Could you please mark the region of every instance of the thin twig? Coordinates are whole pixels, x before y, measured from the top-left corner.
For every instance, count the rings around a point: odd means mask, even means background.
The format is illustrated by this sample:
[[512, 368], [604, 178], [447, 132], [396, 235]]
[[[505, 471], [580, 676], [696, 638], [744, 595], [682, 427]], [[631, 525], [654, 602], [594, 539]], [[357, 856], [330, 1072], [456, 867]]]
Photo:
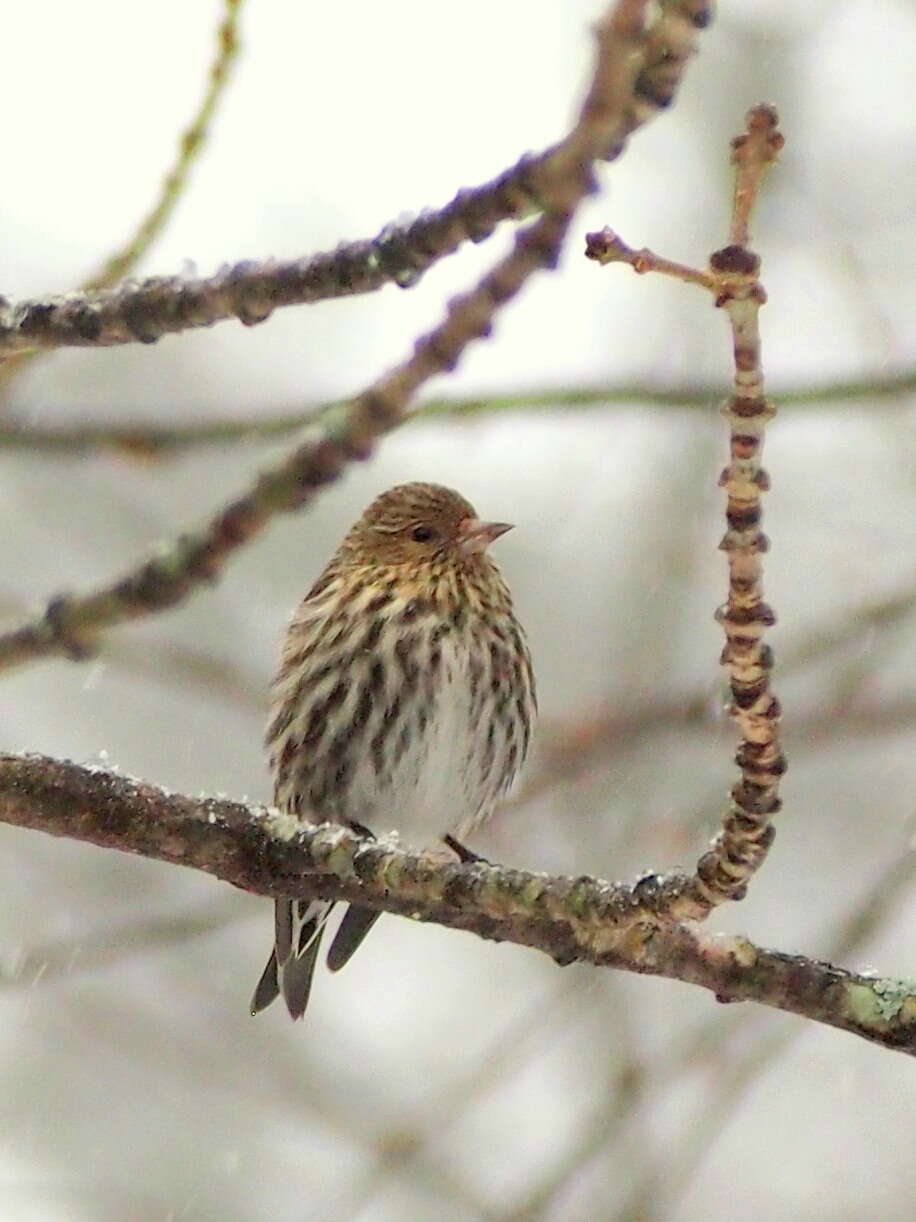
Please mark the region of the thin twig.
[[[190, 172], [205, 144], [216, 108], [229, 82], [239, 46], [238, 21], [242, 0], [223, 0], [224, 14], [217, 31], [216, 50], [208, 71], [207, 85], [198, 110], [180, 137], [176, 159], [161, 183], [158, 198], [123, 245], [109, 256], [98, 269], [82, 282], [79, 292], [93, 294], [111, 287], [127, 276], [138, 264], [168, 223], [186, 187]], [[0, 388], [6, 384], [29, 364], [39, 352], [35, 348], [10, 355], [0, 363]]]
[[776, 412], [764, 393], [757, 314], [767, 298], [759, 280], [760, 258], [746, 247], [749, 218], [767, 167], [774, 162], [783, 144], [774, 108], [760, 104], [747, 113], [747, 131], [732, 142], [732, 160], [737, 172], [729, 245], [711, 255], [709, 272], [701, 272], [663, 258], [647, 249], [634, 251], [610, 229], [587, 235], [586, 255], [601, 263], [626, 262], [640, 272], [655, 271], [714, 291], [717, 305], [726, 311], [732, 331], [735, 369], [733, 394], [723, 409], [730, 426], [731, 462], [719, 478], [727, 496], [727, 531], [720, 545], [729, 563], [728, 602], [716, 613], [727, 638], [721, 661], [728, 669], [732, 700], [731, 711], [743, 734], [737, 758], [742, 780], [733, 787], [720, 834], [697, 864], [697, 878], [711, 905], [744, 896], [750, 877], [760, 867], [774, 836], [770, 818], [779, 808], [778, 785], [786, 765], [778, 737], [779, 705], [769, 686], [773, 657], [762, 636], [776, 618], [763, 598], [761, 557], [769, 545], [761, 529], [761, 495], [770, 485], [760, 462], [766, 423]]
[[613, 263], [623, 263], [631, 266], [637, 274], [657, 272], [713, 292], [717, 286], [716, 277], [710, 272], [664, 258], [645, 248], [636, 250], [627, 245], [615, 231], [607, 227], [602, 230], [586, 236], [585, 256], [603, 266]]
[[728, 600], [716, 615], [725, 632], [726, 644], [721, 660], [728, 671], [732, 698], [731, 711], [743, 734], [737, 757], [742, 779], [731, 790], [731, 802], [723, 818], [723, 829], [696, 867], [713, 903], [744, 896], [749, 880], [764, 859], [775, 834], [769, 819], [780, 809], [779, 783], [786, 766], [778, 734], [780, 706], [770, 687], [773, 653], [762, 637], [776, 619], [763, 597], [762, 556], [770, 546], [760, 527], [762, 517], [761, 494], [769, 488], [769, 479], [760, 462], [766, 423], [776, 412], [765, 396], [760, 353], [758, 314], [767, 297], [759, 281], [760, 260], [746, 246], [748, 220], [765, 173], [784, 143], [773, 108], [759, 104], [748, 113], [746, 134], [733, 141], [733, 160], [736, 166], [735, 212], [731, 232], [732, 244], [712, 255], [709, 266], [719, 278], [716, 303], [726, 310], [732, 331], [735, 369], [734, 392], [723, 411], [729, 423], [731, 460], [719, 479], [727, 497], [727, 531], [719, 547], [726, 553], [729, 571]]
[[322, 424], [317, 436], [304, 442], [233, 502], [219, 510], [201, 531], [183, 536], [158, 556], [123, 578], [85, 597], [54, 598], [43, 615], [0, 638], [0, 670], [58, 653], [80, 660], [89, 655], [98, 632], [114, 624], [173, 607], [203, 582], [214, 582], [230, 556], [264, 529], [275, 515], [301, 508], [322, 488], [335, 481], [349, 463], [368, 458], [381, 436], [403, 423], [411, 400], [430, 377], [453, 369], [471, 341], [489, 335], [494, 317], [539, 268], [553, 267], [576, 207], [593, 187], [592, 166], [611, 149], [619, 153], [629, 135], [670, 100], [670, 93], [692, 53], [695, 29], [690, 19], [696, 6], [691, 0], [672, 0], [662, 7], [652, 27], [643, 31], [643, 14], [649, 0], [620, 0], [596, 29], [598, 53], [594, 77], [575, 125], [551, 158], [549, 181], [542, 186], [542, 218], [517, 235], [513, 248], [467, 295], [453, 299], [441, 324], [415, 343], [411, 356]]
[[334, 825], [304, 825], [288, 816], [218, 799], [193, 799], [106, 772], [40, 756], [1, 755], [0, 760], [0, 821], [205, 871], [232, 884], [267, 896], [343, 900], [543, 951], [562, 964], [577, 961], [676, 979], [710, 990], [722, 1001], [752, 1000], [848, 1031], [882, 1046], [916, 1055], [916, 983], [846, 971], [813, 959], [762, 949], [740, 936], [710, 935], [679, 922], [707, 910], [693, 877], [647, 875], [631, 886], [585, 877], [574, 879], [511, 870], [483, 863], [462, 864], [400, 850], [384, 838], [367, 842], [349, 829]]

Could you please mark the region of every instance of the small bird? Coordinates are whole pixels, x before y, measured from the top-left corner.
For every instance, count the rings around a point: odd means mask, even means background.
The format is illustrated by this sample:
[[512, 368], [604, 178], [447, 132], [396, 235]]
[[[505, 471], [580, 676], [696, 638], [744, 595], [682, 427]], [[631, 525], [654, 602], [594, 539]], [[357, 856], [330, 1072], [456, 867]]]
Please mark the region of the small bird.
[[[474, 858], [458, 840], [487, 819], [523, 764], [536, 711], [535, 685], [529, 651], [505, 582], [485, 549], [512, 526], [483, 520], [459, 493], [433, 483], [408, 483], [380, 494], [354, 525], [293, 616], [271, 691], [271, 715], [266, 735], [276, 806], [306, 822], [337, 822], [367, 834], [394, 830], [410, 847], [428, 848], [441, 838], [462, 857]], [[330, 901], [277, 900], [274, 949], [252, 999], [251, 1013], [259, 1013], [281, 993], [293, 1020], [304, 1014], [324, 927], [333, 905]], [[350, 905], [327, 953], [328, 967], [335, 972], [348, 961], [378, 917], [377, 911]]]

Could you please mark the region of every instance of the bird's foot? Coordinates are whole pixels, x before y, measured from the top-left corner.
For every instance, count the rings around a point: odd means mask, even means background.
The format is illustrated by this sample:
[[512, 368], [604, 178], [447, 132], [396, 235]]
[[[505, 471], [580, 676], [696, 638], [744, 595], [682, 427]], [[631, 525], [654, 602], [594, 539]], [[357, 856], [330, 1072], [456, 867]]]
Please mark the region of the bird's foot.
[[472, 864], [479, 863], [487, 865], [493, 864], [485, 858], [469, 849], [450, 834], [446, 834], [442, 839], [448, 848], [450, 848], [457, 856], [462, 864]]
[[349, 825], [352, 831], [362, 838], [372, 840], [376, 839], [375, 835], [372, 830], [365, 825], [356, 821], [350, 821]]

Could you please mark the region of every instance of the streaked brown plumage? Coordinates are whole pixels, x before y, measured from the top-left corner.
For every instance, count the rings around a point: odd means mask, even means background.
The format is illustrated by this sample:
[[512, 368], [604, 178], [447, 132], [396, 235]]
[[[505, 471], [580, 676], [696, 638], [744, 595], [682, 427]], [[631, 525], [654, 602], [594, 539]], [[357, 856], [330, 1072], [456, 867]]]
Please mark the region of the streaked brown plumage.
[[[395, 829], [408, 846], [426, 848], [448, 833], [461, 838], [488, 817], [523, 763], [537, 706], [529, 652], [505, 582], [485, 548], [510, 526], [480, 521], [471, 505], [457, 493], [436, 484], [414, 483], [396, 487], [378, 497], [355, 524], [298, 609], [289, 628], [273, 687], [267, 739], [276, 806], [307, 821], [350, 823], [382, 833]], [[254, 1014], [282, 994], [293, 1019], [304, 1013], [323, 929], [332, 905], [324, 901], [277, 901], [274, 951], [251, 1001]], [[351, 905], [327, 954], [329, 968], [342, 967], [379, 914]]]

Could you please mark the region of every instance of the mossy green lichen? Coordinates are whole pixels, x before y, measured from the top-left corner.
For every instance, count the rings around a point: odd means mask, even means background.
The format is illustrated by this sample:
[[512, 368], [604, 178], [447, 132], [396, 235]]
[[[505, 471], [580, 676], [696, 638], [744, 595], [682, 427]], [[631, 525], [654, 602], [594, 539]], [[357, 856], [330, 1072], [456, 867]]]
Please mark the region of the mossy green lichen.
[[916, 1018], [916, 981], [909, 979], [880, 978], [869, 982], [850, 982], [846, 987], [850, 1015], [858, 1023], [866, 1027], [878, 1022], [893, 1022], [898, 1019], [903, 1008], [909, 1003]]
[[897, 979], [882, 979], [874, 983], [873, 987], [880, 1016], [886, 1021], [891, 1021], [897, 1018], [909, 1000], [916, 1008], [916, 982], [908, 978]]
[[534, 908], [543, 894], [545, 889], [544, 882], [536, 876], [529, 880], [518, 893], [518, 898], [525, 908], [530, 910]]

